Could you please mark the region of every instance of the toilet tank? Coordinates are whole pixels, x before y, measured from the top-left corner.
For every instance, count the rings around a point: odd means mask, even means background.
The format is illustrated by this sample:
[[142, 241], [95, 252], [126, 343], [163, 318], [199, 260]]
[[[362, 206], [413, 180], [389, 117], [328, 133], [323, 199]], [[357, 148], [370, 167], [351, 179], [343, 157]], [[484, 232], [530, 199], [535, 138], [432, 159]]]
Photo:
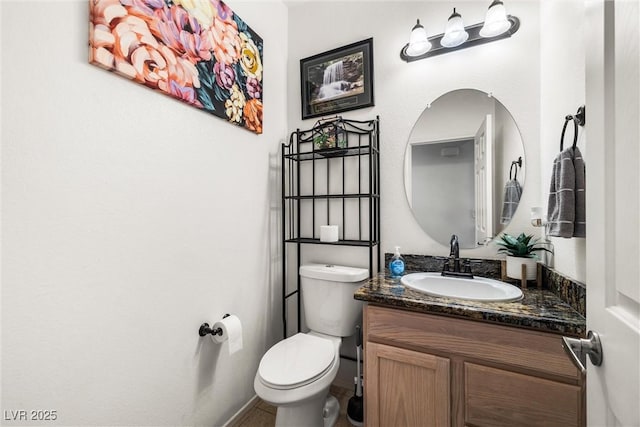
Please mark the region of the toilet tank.
[[368, 269], [334, 265], [314, 264], [300, 266], [301, 295], [306, 323], [310, 330], [333, 336], [344, 337], [353, 335], [361, 316], [363, 303], [353, 298], [354, 293], [369, 277]]

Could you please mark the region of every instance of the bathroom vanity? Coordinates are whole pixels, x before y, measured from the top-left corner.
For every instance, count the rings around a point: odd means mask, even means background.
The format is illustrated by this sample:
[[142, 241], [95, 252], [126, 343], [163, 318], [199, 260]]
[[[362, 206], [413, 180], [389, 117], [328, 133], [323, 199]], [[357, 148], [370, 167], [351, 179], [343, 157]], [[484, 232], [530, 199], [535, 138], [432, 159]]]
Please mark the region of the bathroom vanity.
[[585, 318], [549, 290], [537, 289], [525, 290], [522, 301], [503, 303], [487, 303], [429, 296], [404, 287], [397, 281], [380, 276], [371, 280], [356, 292], [355, 298], [366, 302], [363, 315], [365, 355], [365, 423], [368, 427], [398, 425], [427, 426], [511, 427], [516, 426], [564, 427], [585, 425], [585, 379], [562, 349], [561, 335], [584, 337]]

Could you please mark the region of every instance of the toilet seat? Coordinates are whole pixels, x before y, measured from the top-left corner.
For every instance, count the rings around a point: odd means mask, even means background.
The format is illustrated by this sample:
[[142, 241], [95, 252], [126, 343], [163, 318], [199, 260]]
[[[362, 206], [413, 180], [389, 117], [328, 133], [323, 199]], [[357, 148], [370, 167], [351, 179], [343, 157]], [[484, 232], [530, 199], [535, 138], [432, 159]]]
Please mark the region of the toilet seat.
[[315, 381], [331, 369], [336, 360], [334, 343], [327, 339], [307, 334], [299, 333], [291, 337], [279, 342], [264, 355], [259, 365], [258, 374], [260, 381], [268, 387], [276, 389], [290, 389], [300, 387]]

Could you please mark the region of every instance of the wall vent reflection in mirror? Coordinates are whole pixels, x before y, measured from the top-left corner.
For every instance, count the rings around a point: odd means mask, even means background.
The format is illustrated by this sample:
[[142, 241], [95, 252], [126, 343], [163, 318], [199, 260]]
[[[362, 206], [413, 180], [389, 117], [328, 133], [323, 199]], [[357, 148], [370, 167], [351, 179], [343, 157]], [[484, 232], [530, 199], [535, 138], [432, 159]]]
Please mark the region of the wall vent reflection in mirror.
[[454, 157], [459, 155], [460, 151], [458, 147], [446, 147], [441, 149], [440, 153], [442, 157]]

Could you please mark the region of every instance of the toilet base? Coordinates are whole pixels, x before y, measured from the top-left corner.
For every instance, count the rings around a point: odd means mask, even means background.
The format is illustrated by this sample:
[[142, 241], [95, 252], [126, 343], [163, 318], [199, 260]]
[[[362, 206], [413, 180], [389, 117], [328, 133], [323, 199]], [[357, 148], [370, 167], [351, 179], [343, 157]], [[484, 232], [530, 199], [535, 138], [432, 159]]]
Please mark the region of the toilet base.
[[334, 396], [326, 395], [307, 401], [300, 405], [292, 406], [281, 406], [277, 407], [275, 427], [333, 427], [335, 424], [339, 415], [339, 405], [338, 401]]
[[340, 407], [338, 400], [333, 395], [328, 395], [326, 399], [323, 411], [323, 415], [324, 427], [333, 427], [336, 423], [339, 415]]

